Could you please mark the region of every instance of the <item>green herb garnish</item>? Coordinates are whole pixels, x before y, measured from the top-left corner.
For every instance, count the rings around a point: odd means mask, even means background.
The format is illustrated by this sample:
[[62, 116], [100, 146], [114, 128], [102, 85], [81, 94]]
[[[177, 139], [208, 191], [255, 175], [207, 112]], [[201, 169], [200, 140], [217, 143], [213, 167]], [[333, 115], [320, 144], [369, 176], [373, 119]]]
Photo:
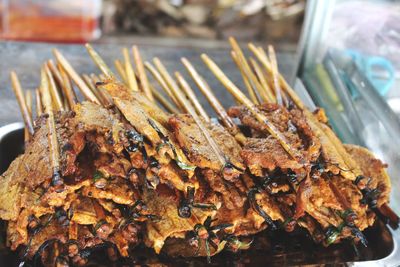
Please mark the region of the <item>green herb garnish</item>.
[[98, 170], [97, 169], [93, 175], [93, 179], [95, 182], [102, 178], [104, 178], [104, 177], [103, 173]]

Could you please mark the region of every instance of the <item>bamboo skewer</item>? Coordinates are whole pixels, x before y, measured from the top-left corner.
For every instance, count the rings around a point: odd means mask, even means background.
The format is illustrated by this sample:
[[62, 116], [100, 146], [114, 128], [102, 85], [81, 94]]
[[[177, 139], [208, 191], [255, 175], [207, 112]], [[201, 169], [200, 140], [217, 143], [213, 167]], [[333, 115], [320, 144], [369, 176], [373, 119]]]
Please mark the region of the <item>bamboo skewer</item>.
[[154, 78], [160, 85], [165, 92], [166, 92], [168, 96], [175, 104], [180, 110], [181, 108], [178, 102], [171, 91], [169, 87], [161, 75], [149, 62], [145, 62], [145, 66], [150, 72]]
[[149, 100], [154, 101], [154, 97], [153, 97], [151, 88], [150, 87], [146, 72], [145, 71], [145, 67], [142, 60], [139, 50], [136, 46], [133, 46], [132, 49], [134, 59], [140, 83], [141, 86], [143, 91]]
[[58, 84], [64, 96], [67, 103], [67, 105], [63, 105], [68, 109], [72, 109], [75, 105], [77, 101], [75, 93], [72, 89], [72, 86], [67, 74], [65, 72], [61, 65], [60, 64], [58, 69], [54, 64], [52, 60], [48, 60], [47, 64], [55, 80]]
[[[278, 78], [279, 84], [283, 87], [285, 87], [285, 83], [287, 86], [287, 84], [283, 77], [279, 72], [280, 71], [276, 70], [275, 75], [274, 72], [273, 67], [271, 62], [270, 62], [266, 53], [262, 47], [255, 47], [254, 44], [250, 43], [248, 45], [249, 48], [261, 63], [267, 72], [274, 80], [274, 76]], [[285, 97], [282, 90], [281, 91], [282, 97]], [[277, 97], [276, 92], [277, 91], [274, 91], [275, 97]], [[276, 88], [275, 85], [274, 88]], [[276, 60], [276, 55], [275, 58]]]
[[236, 126], [230, 117], [229, 117], [224, 108], [220, 102], [215, 96], [212, 92], [211, 89], [205, 80], [200, 75], [193, 66], [186, 58], [182, 58], [181, 60], [183, 64], [184, 65], [194, 81], [201, 91], [205, 96], [218, 115], [221, 119], [225, 126], [229, 128], [230, 129], [237, 127]]
[[89, 75], [92, 82], [94, 85], [96, 91], [105, 104], [105, 105], [107, 108], [111, 108], [113, 106], [113, 102], [112, 98], [109, 94], [106, 89], [99, 87], [96, 86], [97, 83], [101, 82], [100, 78], [93, 73]]
[[95, 85], [97, 83], [100, 82], [101, 82], [100, 79], [96, 74], [92, 73], [91, 72], [90, 77]]
[[182, 62], [197, 85], [200, 89], [200, 90], [207, 99], [218, 115], [225, 127], [227, 127], [228, 131], [239, 143], [243, 145], [247, 139], [228, 115], [226, 111], [219, 101], [212, 92], [209, 86], [205, 81], [198, 73], [191, 63], [185, 58], [181, 58]]
[[70, 109], [69, 103], [64, 89], [64, 85], [60, 72], [55, 65], [53, 61], [54, 60], [48, 60], [46, 63], [55, 82], [57, 86], [56, 87], [62, 100], [64, 108], [66, 109]]
[[125, 75], [127, 80], [127, 84], [130, 89], [136, 92], [139, 91], [138, 85], [136, 79], [135, 73], [132, 66], [129, 53], [127, 48], [123, 48], [123, 55], [125, 64]]
[[101, 73], [101, 74], [98, 75], [99, 79], [102, 81], [106, 80], [108, 76], [105, 75]]
[[[141, 85], [146, 83], [147, 81], [147, 87], [151, 90], [151, 94], [154, 101], [154, 97], [168, 112], [173, 113], [179, 113], [179, 112], [167, 99], [150, 84], [149, 84], [146, 73], [142, 74], [143, 78], [140, 78], [140, 73], [142, 72], [141, 67], [138, 66], [142, 65], [143, 66], [143, 70], [145, 71], [145, 67], [141, 58], [139, 52], [135, 47], [136, 46], [132, 47], [133, 53], [138, 70], [139, 77]], [[122, 77], [126, 77], [126, 74], [124, 68], [123, 69], [121, 62], [117, 61], [116, 59], [115, 64], [115, 65], [120, 76]], [[159, 74], [157, 73], [153, 74], [153, 71], [158, 72], [154, 69], [151, 69], [153, 70], [151, 72], [153, 76]], [[157, 80], [160, 84], [163, 83], [165, 84], [164, 81], [158, 81], [158, 78]], [[148, 68], [154, 68], [152, 66], [148, 66]], [[146, 85], [144, 85], [143, 88], [146, 88]], [[143, 80], [147, 80], [144, 83]], [[144, 92], [147, 89], [143, 89]]]
[[178, 86], [165, 67], [162, 63], [158, 58], [154, 58], [153, 61], [154, 64], [161, 76], [164, 80], [168, 87], [171, 92], [172, 96], [175, 100], [176, 104], [183, 110], [185, 110], [184, 106], [182, 106], [182, 103], [178, 100], [176, 96], [173, 92], [173, 89], [177, 89], [179, 88]]
[[48, 129], [48, 135], [50, 158], [50, 162], [53, 169], [52, 186], [61, 186], [63, 183], [60, 172], [60, 155], [59, 148], [56, 131], [55, 119], [53, 109], [52, 99], [51, 99], [48, 76], [46, 72], [45, 67], [42, 67], [41, 72], [41, 85], [40, 87], [43, 105], [44, 107], [44, 112], [49, 115], [46, 121]]
[[[104, 80], [108, 78], [110, 78], [114, 79], [115, 77], [113, 73], [108, 67], [104, 61], [98, 53], [88, 44], [86, 44], [86, 47], [91, 57], [95, 63], [100, 69], [100, 70], [104, 73], [99, 75], [100, 80]], [[111, 106], [112, 101], [111, 101], [109, 96], [107, 92], [106, 91], [102, 92], [103, 91], [99, 90], [102, 95], [103, 93], [104, 98], [107, 98], [109, 103], [108, 105]], [[126, 77], [127, 75], [122, 68], [121, 70], [121, 74], [123, 75], [124, 72]], [[99, 79], [93, 75], [92, 75], [96, 80]], [[146, 79], [147, 81], [147, 77], [146, 75]]]
[[243, 76], [247, 76], [248, 83], [250, 84], [250, 96], [252, 95], [256, 96], [256, 91], [262, 91], [262, 86], [255, 75], [252, 71], [242, 50], [236, 41], [233, 37], [229, 37], [229, 41], [235, 54], [237, 58], [236, 60], [238, 66], [241, 70], [243, 74]]
[[[33, 122], [34, 125], [33, 117], [32, 108], [32, 94], [31, 90], [27, 90], [25, 93], [25, 100], [28, 111], [30, 118]], [[24, 130], [24, 137], [25, 143], [29, 141], [31, 138], [31, 136], [29, 132], [27, 127], [25, 127]]]
[[203, 108], [201, 104], [199, 102], [195, 94], [192, 89], [188, 83], [179, 72], [175, 72], [175, 75], [180, 86], [182, 90], [186, 95], [190, 101], [193, 105], [198, 114], [203, 117], [204, 120], [208, 122], [210, 121], [210, 119], [206, 112]]
[[22, 89], [18, 78], [16, 73], [13, 70], [10, 75], [11, 77], [12, 87], [17, 99], [22, 115], [25, 125], [26, 129], [27, 128], [30, 135], [33, 135], [34, 131], [33, 127], [33, 123], [29, 115], [29, 112], [24, 98], [24, 94]]
[[184, 95], [178, 87], [170, 87], [171, 90], [180, 103], [184, 108], [193, 118], [195, 122], [211, 147], [217, 157], [219, 162], [221, 163], [223, 167], [225, 167], [227, 162], [226, 163], [225, 157], [223, 153], [215, 141], [212, 137], [200, 118], [197, 114], [193, 107], [190, 104]]
[[103, 99], [103, 97], [99, 91], [96, 87], [94, 82], [92, 80], [87, 74], [83, 74], [82, 77], [83, 79], [91, 90], [96, 97], [99, 102], [104, 106], [108, 105], [107, 104], [107, 100], [105, 99]]
[[263, 90], [259, 92], [263, 100], [264, 101], [268, 103], [275, 103], [276, 101], [274, 94], [272, 93], [272, 89], [270, 88], [266, 79], [259, 64], [252, 58], [250, 58], [250, 62], [264, 90]]
[[41, 98], [41, 97], [39, 89], [35, 89], [35, 93], [36, 107], [36, 114], [38, 117], [42, 115], [43, 111], [42, 103]]
[[254, 103], [258, 105], [260, 103], [253, 88], [253, 86], [250, 81], [247, 77], [244, 69], [243, 68], [243, 64], [240, 60], [239, 58], [234, 51], [231, 51], [231, 55], [233, 60], [237, 66], [242, 76], [245, 86], [246, 87], [249, 94], [250, 98], [253, 102]]
[[69, 105], [72, 111], [74, 108], [74, 107], [78, 101], [75, 91], [73, 90], [73, 86], [70, 79], [64, 69], [59, 63], [58, 65], [58, 69], [61, 77], [62, 85], [63, 90]]
[[85, 44], [85, 46], [89, 54], [93, 60], [94, 62], [99, 68], [106, 77], [103, 78], [115, 78], [115, 75], [100, 56], [93, 48], [90, 44]]
[[45, 64], [44, 67], [45, 72], [48, 77], [49, 87], [50, 94], [52, 98], [53, 101], [52, 102], [56, 111], [64, 111], [65, 109], [64, 110], [63, 102], [58, 90], [57, 89], [54, 78], [53, 77], [48, 66], [48, 65]]
[[30, 90], [26, 90], [25, 95], [25, 99], [29, 115], [32, 121], [33, 121], [32, 102], [33, 103], [32, 95], [32, 91]]
[[115, 67], [122, 81], [127, 85], [128, 85], [128, 83], [127, 76], [126, 76], [124, 68], [120, 60], [116, 60], [114, 61]]
[[53, 52], [57, 60], [62, 67], [69, 76], [75, 83], [86, 99], [95, 103], [100, 104], [93, 93], [92, 93], [90, 89], [73, 68], [61, 53], [56, 49], [54, 49]]
[[[278, 65], [276, 56], [275, 51], [272, 45], [269, 45], [268, 47], [272, 73], [273, 82], [275, 90], [275, 92], [277, 103], [278, 105], [282, 105], [284, 104], [283, 101], [285, 97], [281, 89], [278, 75]], [[287, 105], [287, 101], [285, 101], [286, 103]]]
[[152, 93], [156, 100], [169, 112], [173, 114], [178, 114], [179, 112], [179, 110], [174, 107], [172, 103], [171, 103], [159, 92], [154, 87], [150, 85], [150, 87], [152, 91]]
[[236, 85], [231, 82], [217, 65], [206, 55], [202, 53], [201, 57], [205, 63], [214, 74], [220, 81], [236, 99], [246, 106], [251, 111], [258, 121], [264, 124], [267, 130], [274, 138], [278, 140], [281, 145], [291, 157], [298, 161], [302, 160], [299, 152], [295, 149], [294, 149], [287, 143], [286, 139], [280, 131], [269, 121], [267, 117], [263, 115], [245, 95], [241, 91]]

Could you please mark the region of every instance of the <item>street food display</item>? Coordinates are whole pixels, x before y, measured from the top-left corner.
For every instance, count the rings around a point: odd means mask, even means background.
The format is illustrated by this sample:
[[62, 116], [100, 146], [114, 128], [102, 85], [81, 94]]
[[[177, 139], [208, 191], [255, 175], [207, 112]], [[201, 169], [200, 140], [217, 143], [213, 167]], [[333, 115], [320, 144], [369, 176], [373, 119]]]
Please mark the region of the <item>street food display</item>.
[[[191, 78], [218, 114], [218, 119], [211, 118], [200, 103], [189, 82], [178, 71], [173, 78], [159, 58], [144, 63], [137, 47], [132, 48], [134, 68], [127, 49], [123, 51], [124, 62], [116, 61], [117, 77], [91, 46], [87, 45], [88, 52], [101, 71], [100, 75], [78, 74], [60, 51], [54, 50], [56, 63], [50, 60], [41, 68], [41, 83], [34, 95], [23, 93], [16, 73], [11, 74], [12, 83], [25, 123], [25, 152], [13, 161], [9, 168], [0, 178], [0, 219], [7, 221], [7, 244], [12, 250], [21, 249], [22, 260], [34, 260], [50, 266], [86, 265], [91, 253], [104, 249], [111, 259], [129, 256], [130, 249], [140, 244], [173, 257], [206, 257], [209, 262], [212, 256], [224, 250], [236, 251], [249, 249], [252, 244], [252, 236], [262, 231], [273, 231], [280, 228], [290, 232], [297, 228], [304, 228], [316, 243], [326, 246], [350, 239], [357, 245], [368, 246], [368, 241], [362, 232], [381, 217], [398, 224], [398, 218], [388, 206], [391, 184], [383, 163], [365, 148], [342, 143], [332, 130], [322, 108], [310, 112], [279, 73], [275, 53], [271, 46], [268, 50], [249, 44], [252, 57], [247, 58], [235, 40], [231, 38], [232, 57], [242, 75], [249, 96], [240, 90], [214, 61], [204, 53], [201, 57], [210, 70], [235, 99], [237, 104], [227, 109], [221, 105], [207, 82], [187, 59], [181, 59]], [[74, 87], [78, 88], [84, 100], [78, 101]], [[149, 82], [149, 73], [158, 84]]]

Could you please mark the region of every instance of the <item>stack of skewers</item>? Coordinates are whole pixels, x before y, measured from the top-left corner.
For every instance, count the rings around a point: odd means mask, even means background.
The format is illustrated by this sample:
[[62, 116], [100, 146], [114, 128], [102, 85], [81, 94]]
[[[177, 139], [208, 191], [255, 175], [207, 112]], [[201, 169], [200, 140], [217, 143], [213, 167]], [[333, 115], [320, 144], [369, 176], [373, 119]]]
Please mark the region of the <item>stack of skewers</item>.
[[[90, 55], [101, 71], [101, 75], [91, 74], [79, 75], [59, 51], [54, 51], [56, 63], [50, 60], [41, 68], [41, 83], [35, 94], [37, 119], [33, 119], [32, 92], [23, 93], [15, 72], [11, 73], [12, 84], [25, 122], [25, 153], [17, 158], [0, 178], [0, 218], [8, 221], [7, 243], [13, 250], [20, 249], [22, 258], [47, 265], [86, 265], [93, 251], [105, 249], [112, 260], [129, 256], [130, 249], [140, 244], [174, 257], [210, 257], [225, 249], [236, 251], [251, 247], [251, 236], [265, 229], [269, 231], [281, 228], [289, 232], [297, 228], [305, 228], [314, 241], [325, 246], [347, 240], [368, 246], [362, 231], [373, 224], [378, 216], [398, 225], [398, 218], [389, 207], [390, 182], [385, 165], [364, 148], [342, 144], [331, 129], [322, 109], [310, 112], [279, 73], [274, 48], [268, 46], [268, 52], [249, 43], [253, 57], [247, 58], [235, 40], [231, 38], [231, 55], [241, 74], [248, 93], [248, 98], [206, 54], [200, 56], [214, 75], [234, 97], [239, 105], [225, 110], [206, 81], [186, 58], [181, 59], [190, 76], [218, 114], [218, 120], [211, 119], [199, 102], [189, 82], [177, 71], [174, 78], [157, 57], [151, 62], [143, 62], [137, 46], [132, 48], [134, 67], [128, 49], [123, 50], [123, 61], [115, 60], [119, 78], [110, 69], [90, 45], [86, 46]], [[74, 87], [79, 89], [85, 100], [79, 103]], [[149, 82], [148, 72], [159, 86]]]

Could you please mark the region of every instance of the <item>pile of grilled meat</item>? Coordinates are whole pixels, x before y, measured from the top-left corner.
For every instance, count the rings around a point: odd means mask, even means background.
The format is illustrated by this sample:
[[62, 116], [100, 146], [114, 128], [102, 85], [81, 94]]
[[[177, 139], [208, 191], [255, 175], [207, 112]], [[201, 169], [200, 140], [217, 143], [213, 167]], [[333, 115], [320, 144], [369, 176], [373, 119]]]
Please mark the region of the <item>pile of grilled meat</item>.
[[[51, 134], [46, 113], [37, 119], [34, 136], [26, 145], [25, 153], [17, 158], [0, 178], [0, 218], [7, 221], [7, 244], [13, 250], [20, 249], [24, 258], [40, 257], [45, 262], [72, 263], [78, 265], [86, 265], [91, 248], [106, 247], [111, 258], [127, 257], [131, 248], [143, 244], [154, 249], [156, 253], [187, 257], [198, 256], [210, 257], [227, 248], [234, 251], [250, 248], [251, 236], [265, 229], [273, 230], [279, 227], [291, 232], [297, 227], [305, 228], [316, 242], [326, 246], [347, 239], [367, 245], [362, 231], [374, 223], [377, 211], [387, 204], [390, 191], [390, 180], [386, 173], [385, 166], [366, 149], [352, 145], [343, 145], [330, 129], [322, 110], [307, 113], [293, 105], [286, 107], [275, 104], [263, 104], [258, 106], [259, 111], [281, 132], [291, 147], [299, 151], [301, 158], [293, 159], [246, 107], [238, 106], [229, 109], [228, 114], [238, 122], [246, 139], [241, 143], [217, 121], [202, 121], [208, 133], [218, 146], [223, 155], [223, 162], [212, 148], [203, 131], [189, 114], [167, 114], [140, 93], [131, 91], [111, 78], [97, 85], [112, 95], [113, 105], [107, 108], [90, 102], [79, 103], [70, 111], [55, 114], [56, 132]], [[54, 133], [59, 146], [59, 164], [54, 164], [48, 138]]]

